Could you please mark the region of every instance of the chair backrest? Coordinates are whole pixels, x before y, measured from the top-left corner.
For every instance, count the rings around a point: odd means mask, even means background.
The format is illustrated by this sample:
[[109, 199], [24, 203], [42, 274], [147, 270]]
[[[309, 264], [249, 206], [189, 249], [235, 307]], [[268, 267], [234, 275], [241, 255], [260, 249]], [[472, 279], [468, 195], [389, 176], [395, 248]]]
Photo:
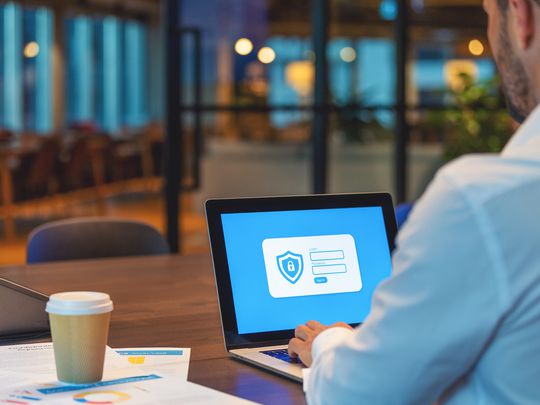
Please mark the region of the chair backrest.
[[29, 194], [46, 194], [49, 187], [49, 183], [54, 176], [59, 152], [59, 147], [58, 140], [54, 138], [49, 138], [44, 140], [30, 167], [26, 176], [26, 187]]
[[414, 205], [414, 203], [403, 203], [398, 205], [395, 209], [395, 213], [398, 230], [401, 229], [404, 224], [407, 220], [412, 209]]
[[60, 169], [61, 191], [69, 191], [86, 186], [85, 182], [87, 175], [90, 171], [90, 155], [88, 145], [89, 141], [87, 136], [80, 135], [72, 139], [71, 139], [65, 151], [66, 158], [62, 163]]
[[106, 218], [77, 218], [52, 222], [40, 226], [33, 230], [29, 237], [27, 248], [27, 263], [35, 263], [55, 261], [117, 257], [127, 256], [152, 255], [168, 254], [170, 252], [167, 243], [161, 234], [154, 227], [142, 222], [122, 219]]

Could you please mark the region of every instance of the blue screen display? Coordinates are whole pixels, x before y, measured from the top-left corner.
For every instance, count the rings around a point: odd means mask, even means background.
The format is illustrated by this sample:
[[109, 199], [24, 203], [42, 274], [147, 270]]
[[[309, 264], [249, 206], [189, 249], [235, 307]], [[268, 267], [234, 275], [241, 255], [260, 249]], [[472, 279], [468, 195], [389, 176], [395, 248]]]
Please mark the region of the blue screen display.
[[291, 329], [310, 320], [317, 320], [325, 324], [341, 321], [348, 323], [362, 322], [370, 311], [372, 293], [377, 285], [391, 273], [391, 253], [389, 249], [383, 215], [381, 207], [348, 208], [223, 214], [221, 216], [239, 334]]

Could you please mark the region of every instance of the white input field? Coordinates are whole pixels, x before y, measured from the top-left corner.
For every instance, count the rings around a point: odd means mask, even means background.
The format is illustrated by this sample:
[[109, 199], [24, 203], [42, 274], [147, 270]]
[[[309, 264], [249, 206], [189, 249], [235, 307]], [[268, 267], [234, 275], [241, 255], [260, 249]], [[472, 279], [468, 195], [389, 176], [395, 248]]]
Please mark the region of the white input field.
[[344, 258], [344, 252], [341, 250], [334, 250], [332, 251], [324, 251], [310, 252], [310, 257], [312, 261], [340, 260]]
[[346, 273], [347, 269], [345, 265], [343, 264], [338, 264], [334, 265], [328, 265], [316, 266], [312, 266], [312, 271], [314, 275], [336, 274], [341, 273]]

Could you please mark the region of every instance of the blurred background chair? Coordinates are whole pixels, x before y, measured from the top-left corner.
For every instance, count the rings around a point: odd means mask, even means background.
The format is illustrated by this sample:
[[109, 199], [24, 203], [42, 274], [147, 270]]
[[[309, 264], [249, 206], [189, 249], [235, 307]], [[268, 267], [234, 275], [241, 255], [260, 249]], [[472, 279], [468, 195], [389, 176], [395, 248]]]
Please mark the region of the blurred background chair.
[[395, 213], [398, 230], [401, 229], [404, 224], [407, 220], [410, 213], [414, 205], [414, 203], [403, 203], [398, 205], [395, 209]]
[[27, 263], [35, 263], [55, 261], [104, 258], [129, 256], [169, 254], [170, 250], [163, 236], [154, 227], [142, 222], [129, 220], [109, 218], [77, 218], [52, 222], [40, 226], [33, 230], [28, 239], [27, 252]]
[[13, 132], [5, 129], [4, 128], [0, 128], [0, 143], [7, 142], [9, 142], [13, 137]]
[[20, 146], [17, 157], [17, 164], [12, 173], [13, 194], [15, 202], [25, 201], [49, 196], [53, 193], [54, 189], [53, 181], [57, 164], [57, 158], [59, 151], [59, 142], [57, 138], [53, 137], [42, 137], [29, 146]]
[[91, 157], [89, 146], [90, 140], [90, 136], [84, 135], [75, 135], [77, 136], [65, 137], [62, 150], [59, 161], [57, 176], [59, 183], [59, 191], [64, 192], [93, 187], [95, 183], [92, 176]]

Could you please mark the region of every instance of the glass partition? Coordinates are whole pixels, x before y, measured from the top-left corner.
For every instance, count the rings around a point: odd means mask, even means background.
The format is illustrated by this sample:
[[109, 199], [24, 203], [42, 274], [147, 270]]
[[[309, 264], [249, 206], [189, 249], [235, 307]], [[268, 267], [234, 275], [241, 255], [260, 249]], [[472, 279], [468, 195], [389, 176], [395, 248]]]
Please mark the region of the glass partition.
[[67, 65], [67, 121], [69, 126], [87, 125], [108, 133], [115, 134], [130, 128], [139, 128], [149, 123], [150, 117], [148, 98], [149, 77], [148, 70], [148, 29], [142, 22], [109, 16], [76, 15], [65, 18]]
[[487, 17], [480, 3], [453, 1], [435, 1], [411, 0], [409, 4], [410, 34], [409, 78], [407, 95], [409, 106], [408, 122], [410, 127], [410, 143], [408, 149], [408, 199], [414, 201], [421, 194], [439, 167], [448, 161], [467, 153], [490, 152], [499, 152], [512, 132], [512, 124], [503, 104], [495, 65], [493, 61], [486, 34]]
[[53, 38], [53, 29], [54, 17], [51, 9], [44, 7], [24, 7], [17, 3], [10, 2], [0, 5], [0, 49], [1, 53], [0, 74], [0, 127], [6, 130], [16, 132], [27, 131], [41, 133], [48, 133], [53, 129], [52, 114], [52, 88], [50, 79], [52, 70], [51, 53]]
[[[438, 168], [448, 160], [469, 152], [499, 151], [514, 128], [504, 109], [495, 67], [485, 34], [486, 18], [480, 3], [454, 0], [408, 0], [406, 22], [398, 12], [398, 0], [207, 0], [202, 2], [180, 1], [181, 70], [182, 90], [179, 116], [182, 122], [181, 138], [184, 151], [174, 162], [183, 168], [181, 224], [189, 248], [203, 249], [206, 238], [201, 207], [207, 197], [223, 197], [309, 193], [314, 191], [314, 133], [318, 133], [320, 118], [326, 118], [327, 192], [389, 191], [397, 201], [406, 183], [406, 200], [416, 201]], [[0, 140], [17, 152], [8, 169], [12, 173], [14, 201], [9, 204], [4, 191], [2, 204], [13, 209], [13, 217], [31, 218], [26, 225], [19, 218], [20, 243], [32, 226], [58, 217], [92, 215], [121, 215], [148, 220], [162, 230], [166, 218], [162, 210], [165, 100], [163, 23], [157, 3], [138, 9], [136, 2], [126, 2], [125, 8], [65, 2], [51, 4], [44, 0], [40, 6], [14, 1], [0, 4]], [[328, 100], [315, 107], [314, 87], [316, 74], [313, 34], [326, 29], [329, 37], [325, 44], [328, 76], [323, 82]], [[395, 29], [405, 21], [408, 35], [405, 63], [398, 67]], [[48, 140], [53, 134], [58, 146], [54, 160], [45, 160], [40, 140]], [[397, 102], [398, 72], [406, 67], [406, 106]], [[42, 184], [37, 195], [29, 182], [31, 170], [43, 175], [37, 183]], [[401, 132], [401, 112], [406, 109], [407, 127]], [[406, 156], [405, 182], [398, 169]], [[317, 4], [322, 5], [320, 19], [313, 18]], [[37, 165], [41, 161], [54, 162], [45, 168]], [[44, 201], [45, 210], [25, 208], [39, 206]], [[4, 221], [4, 230], [13, 229]]]

